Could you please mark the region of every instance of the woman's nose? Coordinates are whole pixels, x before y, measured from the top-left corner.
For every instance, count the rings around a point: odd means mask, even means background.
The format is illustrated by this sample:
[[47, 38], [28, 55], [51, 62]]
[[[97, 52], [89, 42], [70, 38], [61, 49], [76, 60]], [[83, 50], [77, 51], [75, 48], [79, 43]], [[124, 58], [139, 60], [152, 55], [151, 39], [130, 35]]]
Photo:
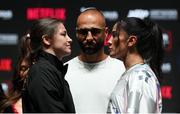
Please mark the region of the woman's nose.
[[110, 35], [107, 42], [108, 46], [112, 45], [112, 41], [113, 37], [114, 36]]
[[72, 40], [69, 36], [68, 34], [67, 38], [68, 36], [68, 42], [70, 42], [71, 44]]

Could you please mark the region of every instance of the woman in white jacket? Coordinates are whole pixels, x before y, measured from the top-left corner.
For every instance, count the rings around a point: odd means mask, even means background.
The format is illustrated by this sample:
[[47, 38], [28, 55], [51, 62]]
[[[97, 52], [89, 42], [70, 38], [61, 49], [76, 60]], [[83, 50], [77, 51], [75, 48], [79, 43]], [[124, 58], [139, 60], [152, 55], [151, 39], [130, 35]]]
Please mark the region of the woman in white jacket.
[[110, 56], [117, 58], [123, 61], [126, 68], [125, 72], [119, 80], [111, 95], [108, 107], [108, 113], [160, 113], [162, 109], [162, 100], [159, 81], [161, 80], [161, 71], [160, 67], [162, 62], [163, 52], [162, 37], [162, 33], [158, 25], [149, 20], [143, 20], [134, 17], [130, 17], [115, 24], [112, 31], [112, 36], [108, 42], [110, 52]]

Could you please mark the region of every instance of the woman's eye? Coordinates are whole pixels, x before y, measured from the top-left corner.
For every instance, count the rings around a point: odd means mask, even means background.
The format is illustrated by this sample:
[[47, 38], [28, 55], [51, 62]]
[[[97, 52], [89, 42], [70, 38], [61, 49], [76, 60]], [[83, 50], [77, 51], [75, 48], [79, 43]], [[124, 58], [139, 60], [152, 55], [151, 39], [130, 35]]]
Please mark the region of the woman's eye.
[[66, 34], [65, 33], [61, 33], [62, 36], [66, 36]]
[[118, 35], [118, 33], [114, 31], [111, 32], [113, 33], [111, 33], [113, 37], [117, 37]]
[[62, 32], [59, 34], [65, 37], [67, 34], [67, 32], [65, 31], [63, 32]]
[[25, 71], [29, 68], [25, 66], [21, 66], [20, 69], [20, 71]]

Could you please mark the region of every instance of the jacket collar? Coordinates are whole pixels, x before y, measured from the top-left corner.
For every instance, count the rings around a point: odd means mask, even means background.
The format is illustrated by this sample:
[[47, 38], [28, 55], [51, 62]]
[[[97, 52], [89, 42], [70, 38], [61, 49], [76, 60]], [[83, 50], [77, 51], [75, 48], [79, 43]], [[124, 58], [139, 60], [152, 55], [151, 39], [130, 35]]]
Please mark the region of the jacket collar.
[[63, 62], [62, 61], [58, 59], [59, 58], [51, 54], [44, 51], [40, 51], [39, 54], [39, 59], [43, 58], [50, 62], [50, 64], [51, 64], [56, 67], [59, 71], [61, 71], [63, 75], [65, 75], [67, 71], [68, 65], [69, 64], [63, 65]]

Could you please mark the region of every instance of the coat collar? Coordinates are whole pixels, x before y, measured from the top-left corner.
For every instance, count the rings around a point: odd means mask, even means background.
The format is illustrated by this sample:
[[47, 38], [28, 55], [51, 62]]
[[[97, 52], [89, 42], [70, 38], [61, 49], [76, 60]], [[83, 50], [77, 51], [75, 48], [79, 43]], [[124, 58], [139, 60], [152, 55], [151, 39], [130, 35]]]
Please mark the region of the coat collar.
[[67, 71], [68, 65], [69, 64], [63, 65], [63, 62], [62, 61], [58, 59], [59, 58], [51, 54], [44, 51], [40, 51], [38, 55], [40, 56], [38, 56], [40, 60], [42, 58], [43, 58], [50, 62], [50, 64], [51, 64], [56, 67], [59, 71], [61, 71], [63, 75], [65, 75]]

